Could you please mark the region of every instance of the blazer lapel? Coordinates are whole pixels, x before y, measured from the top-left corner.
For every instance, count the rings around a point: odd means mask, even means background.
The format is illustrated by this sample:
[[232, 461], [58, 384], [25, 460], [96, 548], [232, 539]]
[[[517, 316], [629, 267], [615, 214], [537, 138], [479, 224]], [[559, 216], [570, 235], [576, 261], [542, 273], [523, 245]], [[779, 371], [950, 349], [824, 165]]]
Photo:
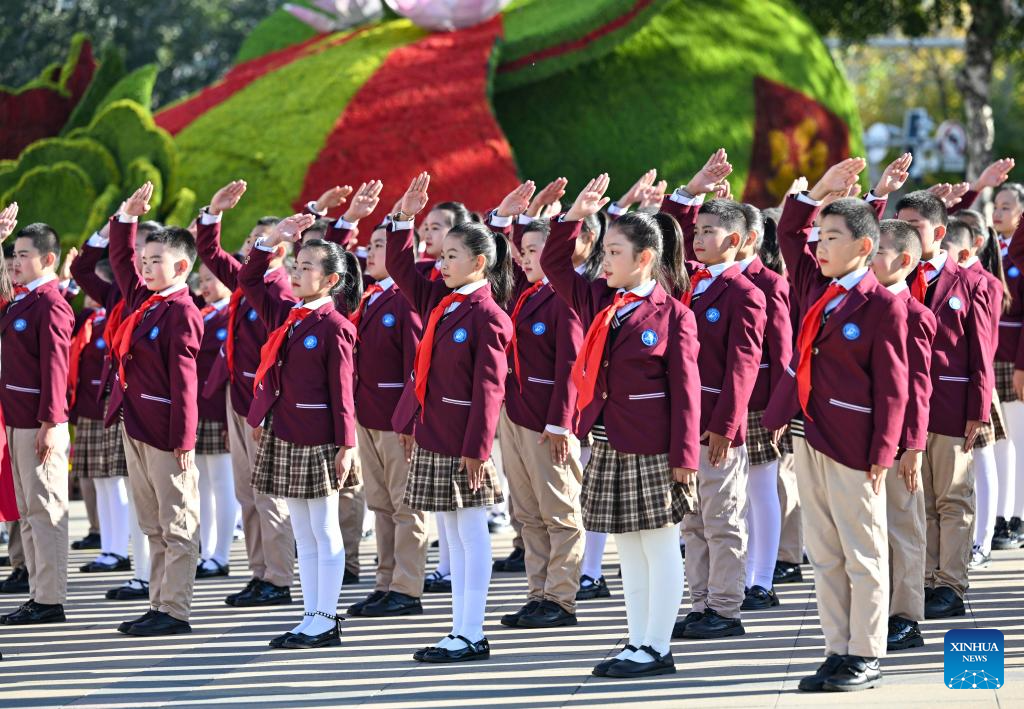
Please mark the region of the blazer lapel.
[[735, 265], [727, 269], [712, 281], [711, 285], [702, 293], [692, 305], [692, 309], [697, 317], [703, 314], [725, 291], [729, 282], [741, 273]]
[[952, 254], [948, 254], [941, 273], [937, 276], [937, 280], [931, 303], [931, 311], [938, 312], [940, 305], [945, 302], [950, 291], [958, 279], [958, 272], [959, 266], [953, 262]]
[[130, 345], [133, 345], [160, 323], [169, 308], [166, 301], [157, 304], [153, 311], [143, 315], [138, 324], [132, 333]]
[[11, 322], [19, 316], [24, 314], [35, 301], [39, 299], [36, 291], [32, 291], [19, 300], [11, 302], [0, 316], [0, 331], [6, 331]]
[[551, 298], [555, 296], [554, 292], [549, 284], [542, 288], [532, 297], [525, 302], [519, 314], [518, 319], [525, 319], [535, 312], [546, 302]]
[[458, 308], [440, 321], [437, 327], [434, 338], [435, 346], [439, 339], [451, 330], [455, 328], [456, 324], [466, 317], [471, 311], [475, 305], [485, 297], [490, 297], [490, 289], [489, 285], [485, 285], [468, 296], [466, 300], [461, 303]]
[[821, 338], [826, 337], [857, 310], [867, 302], [867, 292], [877, 285], [877, 281], [870, 269], [853, 290], [847, 293], [840, 304], [833, 310], [821, 331]]
[[658, 312], [660, 306], [664, 304], [668, 297], [661, 285], [656, 284], [654, 289], [648, 298], [644, 299], [636, 309], [622, 322], [620, 331], [615, 338], [612, 349], [618, 348], [623, 342], [628, 341], [629, 337], [643, 327], [644, 323]]
[[290, 336], [288, 337], [286, 349], [291, 347], [296, 343], [301, 343], [308, 331], [312, 329], [315, 324], [322, 320], [329, 311], [335, 309], [333, 301], [320, 307], [311, 315], [296, 324]]
[[380, 296], [370, 304], [369, 302], [364, 310], [363, 317], [368, 317], [371, 311], [376, 312], [378, 308], [381, 308], [399, 293], [397, 285], [392, 285], [388, 290], [380, 294]]

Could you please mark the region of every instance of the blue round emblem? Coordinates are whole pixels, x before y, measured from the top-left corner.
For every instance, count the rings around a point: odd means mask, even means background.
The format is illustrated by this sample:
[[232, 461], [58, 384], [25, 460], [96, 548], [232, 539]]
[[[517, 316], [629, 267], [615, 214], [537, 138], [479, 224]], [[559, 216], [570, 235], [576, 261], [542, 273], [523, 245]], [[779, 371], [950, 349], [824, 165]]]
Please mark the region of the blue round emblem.
[[227, 337], [227, 328], [219, 328], [216, 332], [216, 338], [220, 341], [225, 341]]
[[148, 336], [150, 340], [154, 340], [158, 337], [159, 333], [159, 326], [154, 326], [149, 332]]
[[705, 314], [706, 318], [708, 322], [714, 323], [720, 320], [721, 315], [719, 310], [712, 307], [707, 310]]
[[15, 331], [20, 332], [24, 331], [27, 327], [27, 322], [24, 318], [19, 318], [15, 320], [13, 326]]
[[950, 308], [956, 311], [962, 309], [962, 301], [958, 297], [954, 296], [949, 299], [948, 303]]
[[318, 342], [318, 338], [313, 335], [309, 335], [303, 340], [303, 344], [306, 349], [313, 349], [317, 346]]
[[852, 341], [858, 339], [861, 333], [859, 327], [853, 323], [848, 323], [843, 326], [842, 331], [843, 336], [848, 340]]
[[546, 327], [545, 323], [541, 322], [537, 322], [532, 325], [531, 330], [534, 335], [543, 335], [546, 331]]
[[97, 339], [95, 344], [96, 348], [101, 350], [106, 349], [107, 345], [106, 341], [102, 337]]
[[253, 309], [250, 309], [248, 313], [247, 312], [247, 317], [249, 321], [256, 321], [256, 320], [258, 316], [257, 312]]
[[648, 329], [642, 332], [641, 339], [643, 344], [647, 346], [652, 346], [658, 343], [658, 336], [656, 332], [652, 329]]
[[385, 313], [381, 319], [382, 324], [386, 327], [390, 328], [394, 326], [396, 322], [396, 318], [394, 314], [390, 313]]
[[454, 331], [452, 336], [453, 340], [458, 343], [461, 343], [466, 341], [468, 337], [467, 331], [463, 328], [459, 328]]
[[1012, 278], [1016, 278], [1020, 276], [1020, 269], [1016, 266], [1011, 266], [1007, 271], [1007, 275]]

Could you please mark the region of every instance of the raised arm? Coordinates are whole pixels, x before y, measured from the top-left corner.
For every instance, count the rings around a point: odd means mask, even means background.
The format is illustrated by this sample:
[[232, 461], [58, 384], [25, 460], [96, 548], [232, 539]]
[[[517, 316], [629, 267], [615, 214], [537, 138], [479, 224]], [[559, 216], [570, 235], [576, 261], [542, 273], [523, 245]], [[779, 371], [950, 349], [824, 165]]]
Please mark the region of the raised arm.
[[430, 175], [424, 172], [414, 178], [405, 194], [399, 202], [391, 223], [386, 245], [385, 260], [388, 273], [399, 287], [401, 293], [421, 317], [426, 317], [430, 311], [450, 290], [444, 284], [443, 280], [431, 281], [416, 270], [413, 242], [414, 217], [427, 205]]
[[294, 300], [279, 292], [273, 292], [267, 286], [264, 280], [264, 275], [275, 251], [281, 243], [299, 240], [302, 231], [309, 228], [316, 219], [311, 215], [305, 214], [297, 214], [280, 221], [273, 229], [270, 235], [256, 242], [238, 276], [238, 284], [247, 299], [253, 306], [268, 329], [273, 329], [282, 324], [295, 304]]
[[733, 167], [728, 161], [728, 155], [723, 147], [710, 156], [707, 162], [690, 180], [687, 184], [668, 195], [662, 200], [661, 211], [674, 217], [680, 225], [684, 239], [684, 253], [686, 261], [697, 261], [692, 242], [695, 237], [697, 216], [706, 194], [715, 192], [717, 187], [731, 174]]
[[153, 187], [152, 182], [147, 182], [134, 192], [124, 204], [119, 215], [112, 218], [109, 223], [109, 257], [116, 282], [129, 309], [137, 308], [150, 294], [135, 266], [135, 242], [138, 219], [149, 211]]
[[[378, 206], [383, 183], [379, 180], [371, 180], [360, 185], [343, 215], [338, 219], [330, 222], [325, 236], [326, 240], [337, 244], [349, 251], [356, 246], [356, 229], [359, 221], [370, 216]], [[323, 212], [317, 216], [325, 216], [330, 205], [339, 199], [338, 204], [344, 201], [344, 196], [351, 192], [351, 187], [343, 186], [325, 192], [313, 207], [318, 209], [324, 207]], [[340, 191], [333, 200], [330, 196], [334, 190]]]
[[109, 244], [107, 236], [109, 232], [109, 224], [105, 224], [100, 232], [90, 236], [75, 259], [71, 262], [70, 267], [71, 276], [81, 287], [89, 297], [108, 308], [120, 297], [120, 293], [116, 286], [105, 281], [96, 274], [95, 269], [97, 263], [104, 257], [104, 251]]
[[201, 260], [225, 286], [232, 290], [238, 288], [238, 277], [242, 266], [234, 257], [223, 250], [220, 240], [221, 230], [221, 222], [224, 212], [236, 206], [247, 188], [246, 182], [242, 180], [235, 180], [220, 188], [211, 199], [209, 206], [203, 209], [197, 224], [196, 242], [198, 255]]

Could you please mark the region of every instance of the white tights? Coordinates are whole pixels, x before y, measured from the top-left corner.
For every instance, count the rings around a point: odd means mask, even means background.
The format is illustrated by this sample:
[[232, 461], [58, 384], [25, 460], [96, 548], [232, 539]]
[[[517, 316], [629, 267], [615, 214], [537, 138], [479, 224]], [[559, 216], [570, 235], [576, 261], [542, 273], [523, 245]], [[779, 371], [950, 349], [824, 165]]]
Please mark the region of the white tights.
[[96, 494], [97, 514], [99, 518], [102, 549], [100, 556], [112, 555], [128, 558], [129, 534], [129, 514], [127, 480], [124, 476], [93, 478]]
[[[1016, 456], [1012, 455], [1009, 466], [1005, 467], [1007, 480], [1006, 506], [1002, 508], [1004, 518], [1017, 517], [1024, 517], [1024, 466], [1016, 466]], [[1024, 402], [1020, 401], [1003, 403], [1003, 411], [1005, 415], [1007, 431], [1011, 444], [1011, 449], [1024, 450]]]
[[450, 554], [445, 523], [442, 513], [435, 513], [435, 518], [438, 534], [438, 549], [439, 555], [436, 570], [441, 576], [449, 576], [451, 572]]
[[[487, 524], [489, 511], [484, 506], [439, 513], [438, 517], [443, 521], [448, 545], [451, 568], [452, 594], [452, 626], [451, 635], [461, 635], [473, 643], [484, 638], [483, 626], [488, 590], [491, 574], [491, 542]], [[451, 649], [458, 649], [465, 646], [462, 641], [445, 638], [436, 646]]]
[[976, 517], [973, 544], [985, 553], [990, 552], [994, 529], [999, 483], [996, 454], [993, 446], [989, 445], [980, 448], [974, 447], [972, 463], [975, 480], [976, 500]]
[[135, 578], [148, 583], [151, 575], [151, 564], [149, 542], [147, 535], [142, 532], [138, 519], [137, 511], [131, 493], [128, 497], [130, 534]]
[[748, 549], [746, 565], [746, 587], [757, 585], [767, 590], [771, 590], [773, 585], [773, 575], [778, 553], [781, 529], [781, 510], [778, 492], [778, 481], [779, 461], [774, 461], [764, 464], [750, 466], [747, 481], [747, 509]]
[[[344, 573], [345, 555], [338, 511], [338, 492], [332, 492], [330, 496], [311, 499], [285, 498], [288, 507], [297, 549], [300, 584], [302, 590], [304, 611], [308, 613], [322, 613], [335, 617]], [[303, 620], [290, 632], [316, 635], [329, 631], [336, 622], [322, 615], [304, 616]]]
[[[646, 645], [663, 655], [669, 653], [672, 628], [682, 599], [684, 583], [683, 563], [679, 551], [679, 524], [669, 527], [614, 535], [620, 558], [630, 644], [638, 648]], [[624, 650], [617, 658], [646, 662], [653, 660], [646, 652], [638, 651], [634, 654]]]
[[223, 565], [227, 565], [234, 531], [237, 502], [234, 491], [234, 480], [230, 454], [203, 454], [194, 456], [199, 473], [200, 513], [200, 529], [202, 560], [211, 559]]

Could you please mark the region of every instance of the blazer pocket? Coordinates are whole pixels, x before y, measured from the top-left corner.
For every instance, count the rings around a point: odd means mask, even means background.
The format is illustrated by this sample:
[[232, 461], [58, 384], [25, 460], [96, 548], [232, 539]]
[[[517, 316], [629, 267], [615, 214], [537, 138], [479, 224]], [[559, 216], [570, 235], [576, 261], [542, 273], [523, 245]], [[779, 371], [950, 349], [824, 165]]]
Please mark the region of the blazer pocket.
[[657, 399], [666, 398], [666, 392], [652, 392], [654, 393], [636, 394], [628, 394], [628, 400], [635, 401]]
[[872, 408], [858, 405], [830, 398], [829, 403], [834, 406], [845, 409], [861, 413], [868, 414], [872, 413]]
[[969, 383], [971, 378], [967, 377], [950, 376], [944, 375], [939, 375], [938, 378], [941, 381], [957, 383]]
[[472, 405], [472, 401], [457, 400], [445, 397], [441, 397], [442, 402], [454, 405], [464, 406], [468, 407]]
[[534, 383], [554, 386], [556, 381], [550, 380], [528, 376], [526, 381]]
[[296, 403], [295, 407], [299, 409], [315, 410], [328, 409], [328, 404], [326, 403]]
[[6, 384], [5, 387], [10, 390], [19, 392], [23, 393], [34, 394], [40, 394], [41, 392], [39, 388], [23, 387], [11, 384]]
[[143, 393], [139, 395], [141, 399], [169, 405], [173, 404], [171, 400], [167, 398], [155, 396]]

